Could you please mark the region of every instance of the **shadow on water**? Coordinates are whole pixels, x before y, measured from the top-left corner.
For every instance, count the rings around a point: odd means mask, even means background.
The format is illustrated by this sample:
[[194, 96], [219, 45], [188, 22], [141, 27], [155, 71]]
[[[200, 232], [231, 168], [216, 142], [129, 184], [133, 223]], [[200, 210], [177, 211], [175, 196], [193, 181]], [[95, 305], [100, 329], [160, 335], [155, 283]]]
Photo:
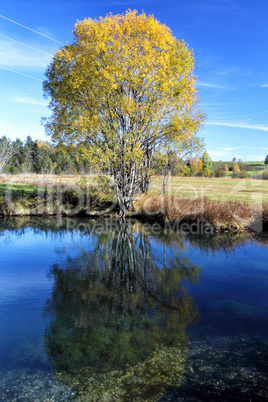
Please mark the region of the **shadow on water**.
[[113, 226], [110, 232], [97, 235], [95, 250], [89, 251], [82, 250], [78, 258], [67, 259], [64, 266], [53, 265], [51, 272], [54, 282], [52, 297], [47, 303], [44, 313], [52, 318], [45, 334], [45, 346], [52, 365], [59, 378], [68, 384], [76, 386], [80, 398], [88, 400], [157, 400], [167, 387], [179, 385], [183, 378], [189, 343], [186, 331], [187, 326], [194, 324], [198, 318], [197, 309], [187, 291], [186, 287], [181, 285], [182, 280], [197, 282], [201, 269], [180, 254], [167, 262], [165, 267], [158, 265], [152, 252], [149, 236], [141, 232], [134, 232], [133, 225], [123, 224]]

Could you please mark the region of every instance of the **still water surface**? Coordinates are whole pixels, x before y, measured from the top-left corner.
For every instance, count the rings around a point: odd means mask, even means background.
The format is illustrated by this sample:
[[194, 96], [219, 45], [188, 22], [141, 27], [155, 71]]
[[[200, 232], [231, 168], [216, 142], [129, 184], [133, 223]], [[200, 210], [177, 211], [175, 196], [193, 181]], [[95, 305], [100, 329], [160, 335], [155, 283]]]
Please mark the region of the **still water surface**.
[[53, 220], [16, 219], [0, 222], [0, 400], [43, 401], [87, 400], [92, 401], [161, 401], [268, 400], [268, 289], [267, 238], [248, 235], [201, 237], [150, 229], [139, 224], [123, 224], [65, 219], [60, 222]]

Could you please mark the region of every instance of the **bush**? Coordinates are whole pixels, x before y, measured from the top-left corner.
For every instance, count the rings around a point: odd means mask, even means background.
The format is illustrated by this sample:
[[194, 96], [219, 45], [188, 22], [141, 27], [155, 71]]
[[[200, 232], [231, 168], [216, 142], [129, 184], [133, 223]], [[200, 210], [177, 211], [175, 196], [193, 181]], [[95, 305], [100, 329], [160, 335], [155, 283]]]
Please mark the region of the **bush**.
[[226, 174], [224, 169], [218, 170], [219, 169], [215, 169], [214, 172], [214, 177], [225, 177]]
[[247, 171], [243, 170], [239, 172], [236, 177], [241, 178], [248, 178], [249, 177], [249, 173]]
[[19, 172], [17, 168], [17, 167], [14, 166], [10, 166], [9, 169], [9, 173], [14, 174], [18, 174]]

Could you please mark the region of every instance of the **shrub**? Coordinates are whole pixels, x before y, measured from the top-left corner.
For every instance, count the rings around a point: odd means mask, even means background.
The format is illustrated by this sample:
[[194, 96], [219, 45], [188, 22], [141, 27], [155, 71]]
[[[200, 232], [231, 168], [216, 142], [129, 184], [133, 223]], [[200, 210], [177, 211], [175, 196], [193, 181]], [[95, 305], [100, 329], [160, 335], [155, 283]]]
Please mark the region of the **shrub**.
[[249, 177], [249, 173], [247, 171], [243, 170], [241, 171], [237, 174], [238, 179], [239, 178], [248, 178]]
[[10, 165], [12, 166], [6, 166], [5, 169], [6, 172], [12, 174], [18, 174], [19, 172], [17, 167]]

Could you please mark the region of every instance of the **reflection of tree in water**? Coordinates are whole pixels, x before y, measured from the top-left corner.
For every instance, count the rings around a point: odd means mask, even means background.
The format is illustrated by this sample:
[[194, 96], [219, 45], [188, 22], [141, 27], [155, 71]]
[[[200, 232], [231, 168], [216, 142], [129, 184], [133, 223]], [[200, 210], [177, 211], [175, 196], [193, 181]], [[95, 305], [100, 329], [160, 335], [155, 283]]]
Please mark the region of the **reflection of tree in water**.
[[125, 224], [117, 225], [107, 234], [98, 234], [96, 248], [91, 251], [82, 251], [77, 259], [68, 259], [64, 267], [54, 266], [51, 271], [54, 280], [53, 295], [46, 308], [46, 314], [52, 318], [45, 335], [45, 345], [53, 367], [62, 380], [77, 386], [78, 390], [87, 392], [86, 400], [103, 400], [105, 394], [109, 400], [155, 400], [167, 386], [179, 384], [182, 378], [188, 347], [188, 340], [185, 327], [196, 322], [198, 315], [192, 299], [181, 284], [182, 279], [193, 281], [198, 279], [200, 268], [179, 254], [169, 261], [165, 267], [159, 267], [156, 262], [148, 236], [140, 232], [134, 234], [132, 226]]

